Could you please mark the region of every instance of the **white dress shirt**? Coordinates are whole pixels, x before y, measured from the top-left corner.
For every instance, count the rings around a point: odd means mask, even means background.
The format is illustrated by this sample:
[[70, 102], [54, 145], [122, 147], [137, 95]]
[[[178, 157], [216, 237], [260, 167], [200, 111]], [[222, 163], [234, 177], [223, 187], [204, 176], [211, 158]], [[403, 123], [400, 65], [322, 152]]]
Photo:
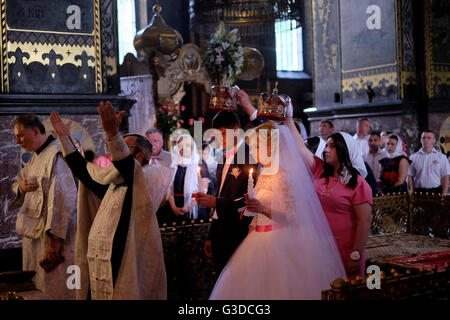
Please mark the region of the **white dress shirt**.
[[414, 188], [436, 188], [440, 186], [442, 178], [450, 175], [450, 165], [448, 160], [445, 155], [433, 148], [431, 153], [427, 154], [421, 149], [409, 158], [412, 162], [408, 171], [408, 175], [414, 177]]
[[[226, 157], [222, 172], [222, 174], [220, 182], [219, 192], [216, 197], [219, 197], [227, 174], [231, 163], [233, 162], [234, 158], [234, 156], [239, 149], [241, 145], [244, 141], [242, 138], [233, 149], [231, 154], [227, 157]], [[213, 215], [213, 219], [219, 219], [215, 208]]]
[[156, 156], [152, 156], [149, 161], [149, 165], [153, 166], [162, 167], [160, 166], [168, 168], [172, 166], [172, 160], [171, 153], [167, 151], [163, 150], [161, 150], [160, 154]]
[[378, 151], [374, 154], [370, 153], [370, 150], [369, 152], [364, 158], [364, 160], [369, 166], [373, 172], [375, 178], [377, 182], [380, 181], [381, 164], [379, 161], [387, 157], [388, 156], [387, 152], [383, 149], [378, 149]]
[[358, 137], [357, 132], [353, 137], [356, 141], [359, 148], [360, 148], [363, 159], [364, 159], [369, 152], [370, 150], [368, 142], [370, 136], [369, 135], [362, 139]]

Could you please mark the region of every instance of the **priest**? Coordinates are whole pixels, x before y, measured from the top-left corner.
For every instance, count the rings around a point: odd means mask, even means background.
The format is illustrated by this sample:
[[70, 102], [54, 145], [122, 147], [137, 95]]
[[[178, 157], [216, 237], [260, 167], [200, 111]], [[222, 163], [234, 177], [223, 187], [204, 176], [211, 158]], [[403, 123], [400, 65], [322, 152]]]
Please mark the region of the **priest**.
[[28, 114], [17, 117], [14, 126], [16, 141], [25, 151], [32, 152], [31, 158], [18, 174], [12, 188], [17, 197], [9, 204], [9, 209], [12, 210], [20, 207], [16, 223], [16, 231], [22, 238], [23, 270], [31, 270], [36, 272], [33, 280], [35, 287], [49, 299], [75, 299], [75, 294], [66, 286], [67, 276], [66, 269], [74, 263], [74, 250], [76, 227], [76, 184], [71, 172], [64, 160], [57, 140], [51, 135], [47, 135], [45, 128], [37, 116]]
[[75, 260], [81, 271], [81, 288], [77, 293], [77, 299], [107, 300], [112, 299], [167, 299], [167, 284], [161, 238], [152, 203], [146, 191], [145, 182], [141, 167], [144, 161], [149, 159], [150, 155], [144, 144], [149, 143], [147, 139], [139, 139], [135, 136], [129, 136], [123, 139], [119, 133], [119, 125], [124, 114], [123, 110], [117, 115], [109, 101], [105, 105], [101, 102], [98, 110], [113, 162], [112, 166], [102, 168], [87, 162], [74, 147], [69, 135], [70, 123], [64, 124], [58, 113], [52, 111], [51, 122], [60, 142], [64, 157], [74, 175], [79, 179], [78, 206], [77, 210], [78, 220]]

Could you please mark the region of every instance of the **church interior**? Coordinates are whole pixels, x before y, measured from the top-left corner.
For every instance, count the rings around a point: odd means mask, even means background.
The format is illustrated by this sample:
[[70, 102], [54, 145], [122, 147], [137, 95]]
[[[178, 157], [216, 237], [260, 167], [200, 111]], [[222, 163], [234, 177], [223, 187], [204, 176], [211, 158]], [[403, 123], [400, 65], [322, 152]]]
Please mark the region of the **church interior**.
[[[116, 112], [124, 112], [119, 130], [121, 134], [135, 133], [144, 136], [154, 128], [160, 131], [164, 150], [171, 151], [175, 148], [171, 136], [174, 130], [183, 129], [196, 139], [213, 126], [213, 120], [219, 109], [234, 110], [243, 130], [252, 128], [252, 117], [237, 102], [232, 88], [243, 90], [260, 115], [276, 113], [265, 102], [278, 95], [288, 97], [293, 107], [293, 117], [304, 140], [322, 136], [323, 122], [336, 131], [358, 136], [360, 120], [371, 124], [364, 136], [382, 136], [382, 132], [397, 135], [403, 143], [403, 153], [408, 161], [421, 150], [423, 133], [431, 132], [435, 139], [432, 149], [450, 165], [450, 2], [445, 0], [158, 0], [1, 0], [0, 174], [0, 300], [49, 299], [34, 285], [35, 270], [23, 269], [22, 237], [15, 229], [20, 208], [12, 206], [16, 196], [12, 183], [33, 155], [20, 147], [15, 137], [15, 119], [24, 114], [37, 114], [48, 133], [53, 131], [50, 113], [57, 111], [65, 121], [71, 121], [71, 134], [84, 149], [96, 157], [107, 155], [109, 151], [98, 109], [99, 103], [109, 101]], [[415, 190], [407, 186], [410, 176], [405, 177], [405, 191], [382, 191], [378, 172], [373, 193], [370, 228], [362, 257], [365, 261], [364, 277], [334, 279], [320, 294], [321, 300], [401, 300], [416, 299], [447, 300], [450, 296], [450, 209], [449, 168], [439, 182], [438, 189]], [[214, 210], [181, 219], [158, 220], [167, 278], [167, 301], [207, 300], [219, 276], [211, 259], [204, 252]], [[278, 116], [285, 120], [287, 109], [280, 109]]]

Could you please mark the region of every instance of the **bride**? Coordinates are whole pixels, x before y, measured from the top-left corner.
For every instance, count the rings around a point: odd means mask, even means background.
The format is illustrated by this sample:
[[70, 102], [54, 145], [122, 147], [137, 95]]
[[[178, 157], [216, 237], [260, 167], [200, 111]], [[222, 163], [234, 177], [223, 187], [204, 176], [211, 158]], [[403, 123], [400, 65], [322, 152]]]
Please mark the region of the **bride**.
[[[304, 162], [293, 136], [288, 127], [269, 121], [257, 127], [249, 137], [252, 156], [264, 165], [255, 187], [255, 198], [247, 201], [248, 214], [255, 213], [248, 235], [237, 249], [219, 277], [209, 299], [232, 299], [241, 300], [252, 299], [263, 300], [278, 299], [282, 300], [295, 299], [320, 299], [322, 290], [330, 289], [330, 282], [339, 277], [345, 278], [345, 271], [334, 239], [314, 188], [311, 174]], [[268, 150], [268, 157], [263, 157], [264, 153], [257, 150]]]

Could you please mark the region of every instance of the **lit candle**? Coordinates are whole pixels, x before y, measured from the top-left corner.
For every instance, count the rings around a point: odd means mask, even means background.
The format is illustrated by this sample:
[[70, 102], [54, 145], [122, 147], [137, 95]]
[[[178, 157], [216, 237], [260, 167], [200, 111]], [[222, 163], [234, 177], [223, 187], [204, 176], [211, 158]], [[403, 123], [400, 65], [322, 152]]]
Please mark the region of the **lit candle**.
[[253, 169], [251, 169], [249, 174], [248, 183], [248, 197], [253, 199], [254, 197], [255, 199], [254, 186], [254, 182], [252, 174], [253, 173]]
[[198, 187], [199, 191], [202, 189], [200, 189], [202, 181], [201, 174], [201, 167], [199, 166], [197, 171], [198, 183]]

